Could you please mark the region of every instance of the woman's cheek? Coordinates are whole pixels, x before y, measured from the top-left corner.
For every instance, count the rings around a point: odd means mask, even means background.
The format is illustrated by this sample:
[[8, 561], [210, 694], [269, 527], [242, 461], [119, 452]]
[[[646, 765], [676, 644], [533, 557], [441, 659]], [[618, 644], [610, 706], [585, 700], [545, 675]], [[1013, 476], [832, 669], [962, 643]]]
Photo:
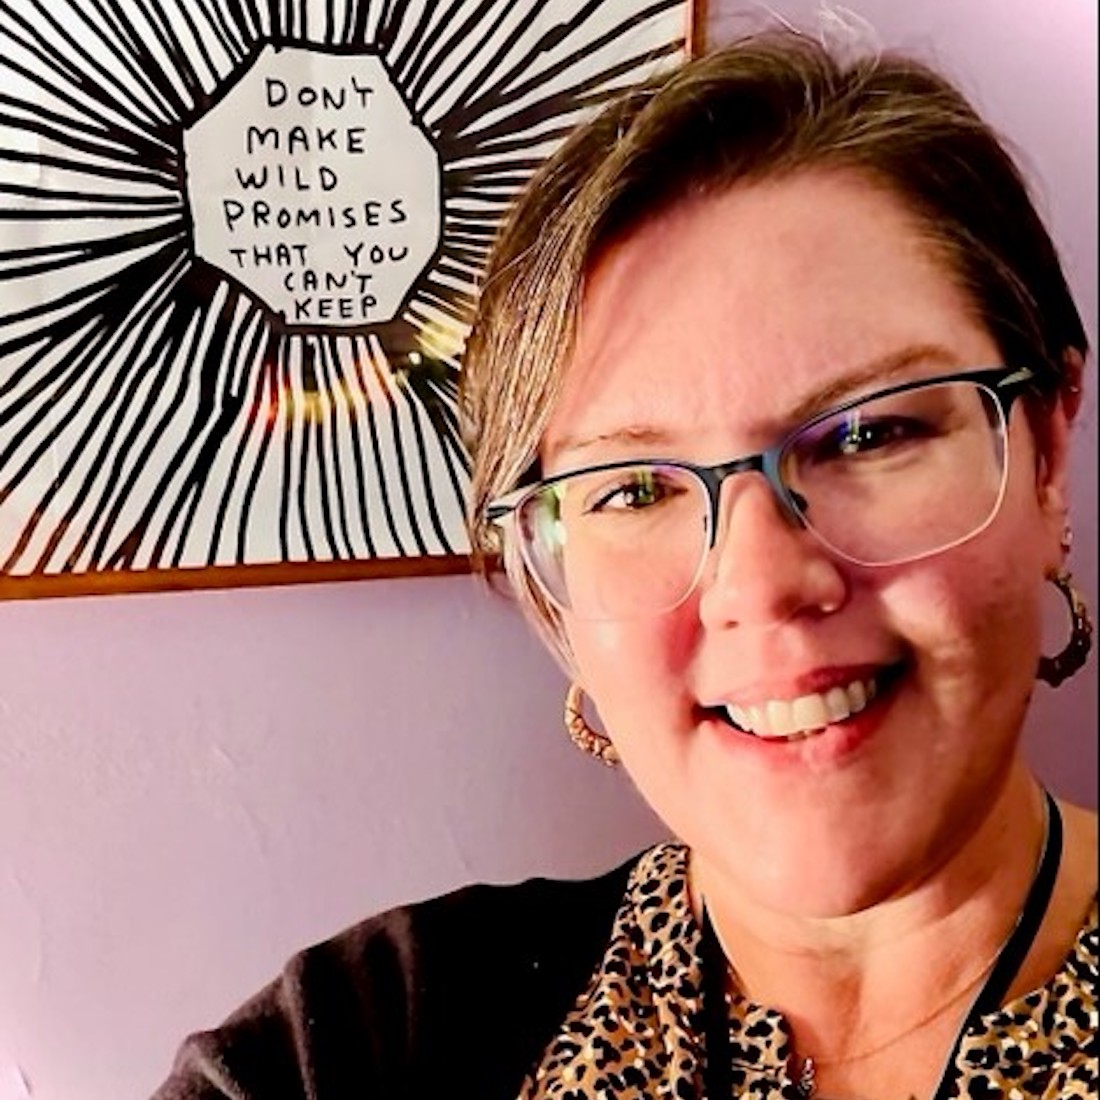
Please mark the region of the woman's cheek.
[[674, 715], [691, 707], [687, 699], [689, 670], [697, 632], [682, 607], [673, 611], [644, 620], [568, 623], [567, 628], [579, 680], [613, 737], [630, 737], [634, 727], [649, 725], [659, 718], [664, 722], [675, 721]]
[[698, 639], [699, 626], [693, 600], [691, 607], [684, 605], [669, 612], [646, 618], [589, 622], [575, 621], [566, 627], [586, 690], [599, 691], [597, 681], [615, 684], [620, 680], [659, 680], [665, 677], [686, 678]]
[[1027, 575], [1009, 555], [979, 554], [963, 546], [937, 564], [934, 559], [923, 568], [914, 566], [881, 592], [882, 606], [893, 631], [910, 651], [917, 676], [945, 705], [981, 706], [982, 700], [1005, 693], [1013, 682], [1030, 691], [1030, 672], [1036, 664], [1039, 615], [1037, 586], [1025, 580]]

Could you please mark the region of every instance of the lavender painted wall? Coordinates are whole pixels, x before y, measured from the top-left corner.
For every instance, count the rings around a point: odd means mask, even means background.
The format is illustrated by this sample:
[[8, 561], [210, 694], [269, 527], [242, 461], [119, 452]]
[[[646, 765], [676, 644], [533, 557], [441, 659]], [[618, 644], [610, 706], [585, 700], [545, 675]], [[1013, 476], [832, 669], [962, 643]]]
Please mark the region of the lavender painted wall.
[[[289, 952], [381, 907], [476, 879], [512, 879], [535, 873], [581, 874], [603, 868], [659, 834], [659, 827], [622, 777], [586, 762], [571, 750], [557, 725], [563, 680], [507, 604], [467, 577], [0, 605], [0, 1100], [141, 1100], [163, 1074], [182, 1033], [215, 1020], [274, 973]], [[930, 52], [955, 73], [1024, 152], [1068, 263], [1093, 338], [1097, 332], [1096, 8], [1093, 0], [925, 0], [852, 0], [885, 42]], [[1096, 805], [1096, 675], [1091, 671], [1056, 693], [1039, 688], [1027, 739], [1037, 766], [1057, 790]], [[1091, 395], [1076, 442], [1076, 566], [1096, 607], [1096, 403]], [[711, 1], [714, 32], [722, 38], [736, 30], [738, 5]], [[818, 5], [789, 1], [768, 9], [802, 23]]]

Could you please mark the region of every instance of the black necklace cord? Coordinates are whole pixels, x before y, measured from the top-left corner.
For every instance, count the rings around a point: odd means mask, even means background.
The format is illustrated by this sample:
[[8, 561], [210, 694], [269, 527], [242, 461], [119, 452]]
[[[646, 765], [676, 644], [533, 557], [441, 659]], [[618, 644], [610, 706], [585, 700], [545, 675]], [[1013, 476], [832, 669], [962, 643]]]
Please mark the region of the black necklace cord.
[[1063, 824], [1060, 811], [1054, 798], [1044, 789], [1045, 809], [1045, 832], [1040, 860], [1027, 896], [1012, 932], [1004, 944], [988, 977], [975, 998], [953, 1043], [940, 1080], [931, 1100], [950, 1100], [956, 1076], [955, 1064], [960, 1048], [968, 1035], [980, 1026], [981, 1018], [1000, 1009], [1008, 991], [1031, 949], [1049, 907], [1063, 854]]
[[[1050, 903], [1061, 862], [1063, 847], [1063, 825], [1060, 811], [1053, 797], [1044, 790], [1046, 826], [1040, 859], [1028, 893], [1013, 930], [998, 954], [989, 975], [974, 1000], [954, 1041], [932, 1100], [950, 1100], [955, 1079], [955, 1062], [962, 1042], [983, 1017], [999, 1009], [1007, 992], [1031, 949]], [[732, 1069], [725, 984], [728, 966], [704, 901], [701, 953], [703, 970], [702, 983], [705, 1048], [704, 1100], [732, 1100]]]
[[729, 1015], [726, 999], [726, 979], [728, 971], [728, 961], [723, 952], [704, 900], [701, 953], [702, 959], [702, 986], [705, 1045], [704, 1100], [717, 1100], [721, 1098], [732, 1098], [732, 1068], [729, 1035]]

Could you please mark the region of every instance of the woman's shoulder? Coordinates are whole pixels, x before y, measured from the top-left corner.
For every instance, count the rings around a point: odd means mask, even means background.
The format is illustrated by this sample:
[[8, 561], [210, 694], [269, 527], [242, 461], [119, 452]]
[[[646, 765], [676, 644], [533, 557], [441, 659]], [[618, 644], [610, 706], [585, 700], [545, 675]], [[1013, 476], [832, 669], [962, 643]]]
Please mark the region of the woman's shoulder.
[[430, 898], [386, 910], [342, 932], [317, 948], [356, 949], [359, 944], [377, 939], [438, 937], [441, 941], [508, 934], [510, 940], [520, 933], [534, 933], [550, 922], [558, 933], [598, 918], [600, 914], [620, 900], [634, 865], [643, 857], [639, 853], [609, 871], [594, 877], [579, 878], [538, 876], [511, 882], [482, 882], [464, 886]]
[[[492, 1036], [492, 1054], [471, 1071], [485, 1096], [514, 1094], [529, 1063], [580, 990], [600, 956], [638, 855], [603, 875], [582, 879], [536, 877], [507, 884], [476, 884], [376, 914], [292, 956], [280, 975], [215, 1029], [190, 1036], [181, 1049], [173, 1074], [154, 1100], [207, 1100], [237, 1094], [258, 1098], [336, 1097], [361, 1092], [397, 1097], [426, 1095], [459, 1062], [468, 1067], [469, 1052]], [[302, 1092], [287, 1092], [286, 1081], [302, 1082]]]
[[1064, 845], [1066, 862], [1075, 874], [1092, 883], [1092, 893], [1096, 892], [1098, 861], [1098, 816], [1094, 810], [1074, 804], [1060, 801], [1059, 806], [1063, 818], [1065, 833]]
[[1091, 950], [1095, 961], [1097, 932], [1098, 860], [1098, 820], [1095, 811], [1066, 803], [1060, 803], [1065, 833], [1064, 839], [1062, 869], [1052, 903], [1054, 922], [1061, 921], [1063, 942], [1073, 941], [1075, 952]]

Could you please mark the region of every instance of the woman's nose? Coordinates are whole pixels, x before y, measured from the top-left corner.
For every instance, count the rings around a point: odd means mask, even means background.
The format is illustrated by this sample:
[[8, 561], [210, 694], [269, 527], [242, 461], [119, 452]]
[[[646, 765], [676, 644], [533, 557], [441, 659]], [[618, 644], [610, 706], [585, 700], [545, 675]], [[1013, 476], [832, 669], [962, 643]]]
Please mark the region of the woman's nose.
[[790, 516], [762, 475], [731, 476], [722, 486], [715, 541], [700, 581], [700, 617], [707, 626], [770, 626], [804, 614], [819, 615], [837, 610], [847, 599], [847, 581], [838, 563], [815, 537]]

